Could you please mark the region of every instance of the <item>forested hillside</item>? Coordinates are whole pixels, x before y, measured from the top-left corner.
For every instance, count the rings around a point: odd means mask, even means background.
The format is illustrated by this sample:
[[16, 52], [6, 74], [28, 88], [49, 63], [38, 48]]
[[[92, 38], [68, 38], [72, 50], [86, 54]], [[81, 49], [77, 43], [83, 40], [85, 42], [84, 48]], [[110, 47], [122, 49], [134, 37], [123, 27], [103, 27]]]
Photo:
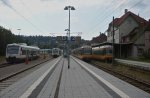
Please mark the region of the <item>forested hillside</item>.
[[6, 45], [12, 43], [25, 42], [20, 38], [18, 37], [20, 36], [15, 36], [14, 33], [13, 35], [11, 31], [0, 26], [0, 55], [5, 55]]
[[0, 56], [4, 55], [2, 56], [6, 55], [5, 54], [7, 44], [16, 43], [27, 43], [27, 45], [35, 45], [39, 47], [40, 48], [52, 48], [52, 44], [51, 46], [52, 43], [54, 47], [56, 46], [55, 41], [50, 38], [52, 37], [48, 36], [28, 36], [18, 35], [14, 35], [10, 30], [3, 28], [5, 27], [0, 26]]
[[[28, 45], [32, 45], [37, 46], [42, 49], [46, 49], [56, 47], [60, 47], [61, 44], [58, 42], [56, 37], [44, 36], [39, 35], [41, 36], [28, 36], [18, 35], [14, 35], [10, 30], [6, 29], [5, 28], [0, 26], [0, 56], [4, 56], [5, 54], [7, 44], [16, 43], [26, 43]], [[80, 44], [86, 43], [88, 42], [83, 40], [82, 39], [82, 43]], [[74, 47], [73, 45], [72, 47]]]

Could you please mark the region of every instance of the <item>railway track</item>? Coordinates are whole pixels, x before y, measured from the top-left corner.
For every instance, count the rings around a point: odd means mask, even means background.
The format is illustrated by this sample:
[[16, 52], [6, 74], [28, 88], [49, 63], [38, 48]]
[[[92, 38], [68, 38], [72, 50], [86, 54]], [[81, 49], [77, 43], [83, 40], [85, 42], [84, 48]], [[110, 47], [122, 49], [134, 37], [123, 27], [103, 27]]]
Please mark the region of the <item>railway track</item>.
[[103, 70], [104, 71], [113, 75], [131, 84], [149, 93], [150, 93], [150, 84], [146, 82], [135, 78], [125, 74], [123, 74], [119, 72], [115, 71], [110, 68], [109, 68], [102, 66], [99, 65], [105, 65], [102, 63], [95, 63], [95, 61], [91, 61], [93, 62], [91, 64], [96, 67]]
[[6, 63], [2, 63], [1, 65], [0, 63], [0, 68], [2, 68], [13, 65], [14, 64]]
[[[31, 73], [37, 69], [41, 67], [40, 65], [50, 60], [48, 58], [48, 60], [41, 62], [37, 64], [35, 64], [32, 66], [28, 68], [23, 69], [17, 72], [11, 74], [5, 77], [1, 78], [0, 79], [0, 91], [8, 87], [20, 79]], [[6, 65], [0, 68], [2, 68], [10, 66], [6, 64], [7, 65], [3, 64]]]
[[[70, 59], [71, 61], [70, 60], [71, 65], [69, 69], [68, 68], [68, 64], [67, 59], [63, 58], [59, 58], [45, 64], [44, 65], [44, 66], [33, 72], [29, 75], [3, 91], [0, 94], [1, 98], [6, 98], [10, 96], [12, 97], [23, 98], [90, 98], [101, 98], [99, 97], [108, 98], [141, 98], [146, 96], [150, 96], [148, 93], [142, 91], [137, 88], [134, 87], [127, 83], [122, 82], [124, 81], [117, 82], [118, 78], [113, 77], [109, 77], [110, 75], [105, 72], [94, 67], [78, 59], [74, 58]], [[117, 81], [113, 84], [112, 81]], [[131, 90], [128, 92], [129, 88]], [[132, 92], [133, 93], [135, 94], [133, 96]]]

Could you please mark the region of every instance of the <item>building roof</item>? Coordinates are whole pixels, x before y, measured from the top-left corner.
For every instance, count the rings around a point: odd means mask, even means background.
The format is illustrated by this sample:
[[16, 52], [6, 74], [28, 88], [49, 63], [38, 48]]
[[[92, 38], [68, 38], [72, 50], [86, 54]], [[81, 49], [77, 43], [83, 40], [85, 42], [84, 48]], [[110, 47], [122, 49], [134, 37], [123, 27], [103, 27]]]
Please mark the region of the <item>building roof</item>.
[[[115, 18], [114, 20], [114, 24], [115, 26], [119, 26], [128, 16], [132, 16], [138, 23], [147, 23], [147, 20], [146, 20], [138, 15], [135, 14], [129, 11], [127, 12], [122, 16], [119, 18]], [[113, 22], [109, 23], [112, 24], [112, 23]]]
[[101, 43], [107, 41], [107, 36], [103, 33], [98, 36], [96, 37], [93, 37], [93, 40], [92, 38], [91, 43]]

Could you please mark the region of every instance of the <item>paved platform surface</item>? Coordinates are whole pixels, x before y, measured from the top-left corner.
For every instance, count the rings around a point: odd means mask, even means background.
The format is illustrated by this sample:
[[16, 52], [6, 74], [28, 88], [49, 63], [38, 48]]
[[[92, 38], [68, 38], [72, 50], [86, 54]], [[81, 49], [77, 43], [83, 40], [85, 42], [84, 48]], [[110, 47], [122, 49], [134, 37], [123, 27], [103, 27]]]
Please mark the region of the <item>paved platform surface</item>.
[[0, 91], [0, 98], [20, 98], [20, 97], [33, 83], [38, 80], [39, 77], [42, 76], [45, 71], [47, 71], [47, 69], [49, 69], [56, 61], [57, 60], [53, 60], [51, 61], [46, 62], [48, 63], [44, 63], [43, 67], [42, 67], [39, 69], [30, 74], [24, 78], [23, 78], [9, 87], [5, 89], [2, 91]]
[[13, 74], [21, 71], [31, 67], [38, 64], [43, 62], [44, 64], [44, 62], [49, 60], [53, 58], [52, 57], [48, 57], [44, 59], [42, 57], [36, 60], [29, 61], [28, 64], [23, 63], [15, 64], [1, 68], [0, 69], [0, 79], [2, 79], [9, 76]]
[[[54, 71], [53, 72], [45, 82], [42, 88], [40, 88], [40, 92], [36, 96], [36, 98], [120, 98], [113, 90], [109, 89], [109, 87], [105, 86], [105, 84], [91, 76], [87, 71], [71, 58], [70, 67], [70, 69], [68, 69], [67, 59], [63, 58], [62, 58], [60, 62], [57, 65]], [[53, 61], [47, 63], [42, 67], [36, 71], [12, 85], [0, 93], [0, 98], [21, 98], [19, 97], [26, 98], [28, 97], [23, 97], [21, 96], [27, 92], [29, 93], [27, 90], [31, 90], [28, 88], [32, 87], [35, 82], [48, 70], [49, 70], [56, 61], [57, 60], [53, 60]], [[122, 91], [127, 95], [130, 96], [127, 98], [150, 98], [150, 94], [147, 93], [123, 81], [107, 73], [88, 64], [82, 61], [78, 60], [81, 63], [85, 66], [90, 70], [95, 73], [102, 78], [117, 88]], [[60, 86], [59, 83], [59, 78], [61, 78], [60, 80]], [[35, 97], [31, 97], [29, 98], [33, 98]], [[59, 87], [59, 89], [56, 88]], [[61, 73], [62, 70], [62, 75]], [[57, 92], [58, 89], [58, 94]], [[123, 97], [126, 98], [128, 97]]]
[[99, 69], [93, 66], [92, 66], [89, 64], [80, 60], [79, 61], [83, 64], [87, 66], [85, 67], [87, 67], [94, 72], [99, 76], [101, 77], [113, 85], [117, 88], [124, 92], [126, 94], [131, 98], [150, 98], [150, 94], [132, 85], [117, 78]]
[[110, 95], [110, 93], [104, 88], [100, 85], [84, 70], [74, 61], [71, 58], [71, 62], [70, 66], [71, 65], [70, 69], [67, 68], [67, 63], [66, 61], [65, 64], [66, 66], [64, 66], [62, 78], [59, 92], [59, 98], [110, 98], [114, 97], [118, 98], [117, 97], [114, 93], [114, 95]]
[[128, 64], [134, 67], [141, 68], [139, 69], [144, 69], [150, 71], [150, 63], [142, 62], [129, 60], [119, 59], [115, 59], [116, 61], [121, 63]]

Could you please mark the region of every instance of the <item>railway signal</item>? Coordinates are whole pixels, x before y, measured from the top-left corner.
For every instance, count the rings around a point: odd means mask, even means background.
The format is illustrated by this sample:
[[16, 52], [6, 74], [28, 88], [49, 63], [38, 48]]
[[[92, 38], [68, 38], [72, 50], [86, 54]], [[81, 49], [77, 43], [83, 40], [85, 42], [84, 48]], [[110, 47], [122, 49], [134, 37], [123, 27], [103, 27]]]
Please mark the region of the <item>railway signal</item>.
[[67, 41], [67, 36], [63, 36], [62, 39], [63, 41]]

